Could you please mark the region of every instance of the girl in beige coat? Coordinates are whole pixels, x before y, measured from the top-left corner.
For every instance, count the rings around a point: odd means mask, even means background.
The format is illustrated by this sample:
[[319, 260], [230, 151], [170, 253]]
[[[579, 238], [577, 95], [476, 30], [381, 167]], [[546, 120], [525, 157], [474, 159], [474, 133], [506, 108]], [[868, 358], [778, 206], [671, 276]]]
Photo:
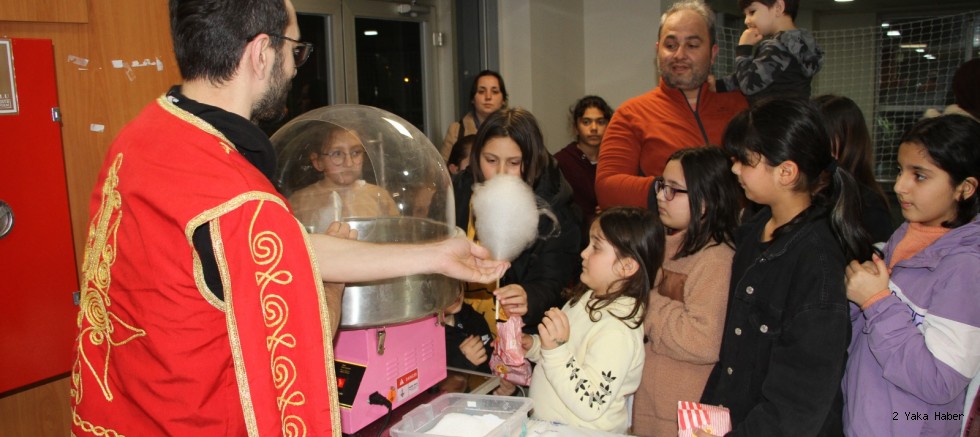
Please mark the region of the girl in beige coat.
[[633, 414], [633, 434], [641, 436], [677, 436], [677, 415], [678, 401], [699, 401], [706, 381], [718, 357], [726, 308], [733, 250], [732, 239], [743, 195], [736, 178], [731, 172], [729, 160], [720, 148], [710, 146], [678, 150], [670, 157], [661, 177], [654, 182], [659, 215], [667, 230], [665, 259], [662, 278], [651, 292], [644, 325], [646, 355], [641, 383], [635, 395]]

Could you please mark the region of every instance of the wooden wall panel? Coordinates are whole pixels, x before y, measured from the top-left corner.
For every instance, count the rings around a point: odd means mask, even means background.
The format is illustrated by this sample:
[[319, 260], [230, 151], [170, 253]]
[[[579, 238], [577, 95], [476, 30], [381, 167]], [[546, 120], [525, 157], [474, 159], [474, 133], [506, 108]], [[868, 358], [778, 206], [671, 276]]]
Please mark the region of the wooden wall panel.
[[70, 436], [70, 430], [69, 377], [64, 377], [48, 383], [4, 397], [0, 397], [0, 436]]
[[[0, 22], [0, 36], [53, 39], [54, 44], [60, 103], [63, 117], [63, 133], [67, 176], [77, 260], [81, 263], [87, 230], [89, 198], [109, 144], [123, 126], [140, 112], [143, 107], [180, 80], [172, 51], [166, 0], [139, 1], [115, 0], [89, 0], [89, 24], [32, 23], [28, 22]], [[160, 60], [164, 70], [158, 71], [156, 67], [131, 67], [132, 60]], [[112, 60], [122, 60], [127, 68], [113, 68]], [[88, 61], [84, 67], [69, 61], [69, 57]], [[103, 132], [93, 131], [93, 125], [103, 126]]]
[[[0, 36], [51, 39], [54, 45], [56, 73], [63, 124], [62, 129], [75, 250], [80, 272], [89, 217], [88, 202], [107, 150], [112, 140], [127, 122], [137, 115], [142, 108], [180, 80], [170, 42], [167, 0], [67, 0], [40, 0], [37, 5], [50, 7], [51, 1], [85, 5], [88, 22], [80, 24], [0, 20]], [[0, 435], [67, 435], [69, 421], [67, 378], [7, 396], [0, 395]], [[132, 67], [133, 60], [154, 62], [153, 66]], [[122, 60], [128, 68], [113, 68], [112, 60]], [[92, 129], [92, 125], [102, 125], [101, 133]], [[7, 4], [6, 0], [0, 17], [6, 16]], [[162, 65], [162, 70], [156, 69], [157, 58]], [[31, 430], [22, 432], [6, 432], [9, 430]], [[37, 430], [53, 430], [38, 434]]]
[[[145, 105], [165, 92], [170, 86], [179, 82], [179, 72], [174, 57], [170, 37], [167, 4], [166, 0], [147, 1], [115, 0], [110, 1], [100, 0], [94, 3], [96, 16], [104, 19], [95, 25], [93, 37], [99, 41], [98, 52], [94, 57], [101, 58], [106, 67], [105, 78], [107, 85], [107, 120], [112, 126], [113, 138], [118, 130], [136, 116]], [[123, 60], [127, 65], [124, 69], [110, 68], [113, 60]], [[131, 67], [132, 61], [151, 61], [153, 66]], [[156, 64], [157, 60], [162, 64], [159, 71]]]
[[58, 22], [83, 23], [88, 22], [88, 11], [87, 2], [75, 0], [3, 0], [3, 6], [0, 10], [0, 21]]

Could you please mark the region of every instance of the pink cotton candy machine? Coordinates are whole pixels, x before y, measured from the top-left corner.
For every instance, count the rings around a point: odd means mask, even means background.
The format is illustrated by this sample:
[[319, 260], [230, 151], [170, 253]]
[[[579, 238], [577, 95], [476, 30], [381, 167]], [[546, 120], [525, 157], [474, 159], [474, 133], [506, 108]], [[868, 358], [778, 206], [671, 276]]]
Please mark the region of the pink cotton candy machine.
[[[438, 151], [422, 132], [398, 116], [377, 108], [358, 105], [335, 105], [314, 110], [293, 119], [271, 137], [280, 162], [277, 183], [289, 201], [299, 221], [312, 233], [323, 232], [332, 221], [343, 221], [359, 231], [359, 240], [382, 243], [417, 243], [443, 240], [455, 234], [455, 210], [449, 173]], [[379, 394], [396, 408], [446, 377], [444, 332], [435, 315], [452, 303], [460, 288], [458, 281], [439, 275], [415, 275], [368, 283], [347, 284], [343, 299], [339, 334], [335, 338], [334, 351], [341, 410], [342, 431], [350, 435], [388, 413], [387, 407], [376, 403]]]

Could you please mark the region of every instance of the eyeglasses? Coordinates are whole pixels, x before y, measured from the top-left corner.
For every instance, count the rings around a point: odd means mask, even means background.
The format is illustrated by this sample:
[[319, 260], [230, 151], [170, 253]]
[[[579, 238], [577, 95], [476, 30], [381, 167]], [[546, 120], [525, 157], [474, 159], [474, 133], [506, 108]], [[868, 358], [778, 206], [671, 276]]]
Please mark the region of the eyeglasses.
[[362, 162], [366, 152], [362, 149], [355, 149], [348, 152], [341, 150], [332, 150], [326, 153], [317, 153], [322, 156], [327, 156], [334, 165], [342, 165], [348, 156], [352, 162], [357, 163]]
[[688, 193], [688, 190], [684, 189], [676, 188], [666, 184], [662, 177], [657, 177], [654, 181], [653, 189], [657, 192], [663, 192], [665, 200], [670, 201], [674, 199], [676, 193]]
[[308, 59], [314, 49], [314, 44], [307, 42], [303, 42], [278, 34], [268, 34], [269, 37], [282, 39], [297, 44], [292, 50], [294, 58], [295, 69], [301, 67]]

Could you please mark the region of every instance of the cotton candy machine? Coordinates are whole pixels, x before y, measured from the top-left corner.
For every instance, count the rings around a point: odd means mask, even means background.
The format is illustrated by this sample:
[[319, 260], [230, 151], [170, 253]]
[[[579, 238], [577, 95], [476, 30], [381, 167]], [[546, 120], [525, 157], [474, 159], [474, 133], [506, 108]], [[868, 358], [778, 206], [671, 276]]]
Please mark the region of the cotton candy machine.
[[[443, 240], [455, 234], [455, 211], [449, 174], [439, 152], [419, 130], [398, 116], [376, 108], [358, 105], [337, 105], [310, 111], [290, 121], [271, 137], [280, 162], [277, 181], [298, 219], [310, 233], [322, 233], [333, 221], [343, 221], [358, 231], [358, 240], [381, 243], [419, 243]], [[396, 408], [446, 377], [444, 331], [434, 315], [453, 302], [460, 289], [459, 282], [440, 275], [416, 275], [367, 283], [348, 283], [345, 289], [341, 312], [340, 331], [335, 340], [334, 351], [343, 433], [352, 434], [387, 413], [386, 407], [368, 402], [372, 393], [382, 394]]]
[[[332, 221], [343, 221], [359, 231], [359, 240], [386, 243], [416, 243], [443, 240], [455, 232], [454, 207], [450, 177], [439, 152], [419, 130], [398, 116], [376, 108], [358, 105], [335, 105], [311, 111], [292, 120], [272, 136], [280, 164], [278, 183], [291, 204], [298, 218], [311, 233], [323, 232]], [[370, 283], [346, 284], [340, 324], [343, 329], [390, 325], [414, 320], [435, 313], [451, 303], [459, 289], [459, 282], [440, 275], [417, 275]]]
[[[344, 295], [341, 320], [341, 328], [352, 328], [390, 325], [414, 320], [437, 312], [451, 304], [459, 291], [459, 281], [440, 275], [414, 275], [380, 281], [347, 285]], [[400, 218], [348, 219], [344, 221], [358, 230], [360, 240], [376, 242], [421, 242], [445, 239], [449, 234], [445, 225], [429, 220], [407, 217]]]

